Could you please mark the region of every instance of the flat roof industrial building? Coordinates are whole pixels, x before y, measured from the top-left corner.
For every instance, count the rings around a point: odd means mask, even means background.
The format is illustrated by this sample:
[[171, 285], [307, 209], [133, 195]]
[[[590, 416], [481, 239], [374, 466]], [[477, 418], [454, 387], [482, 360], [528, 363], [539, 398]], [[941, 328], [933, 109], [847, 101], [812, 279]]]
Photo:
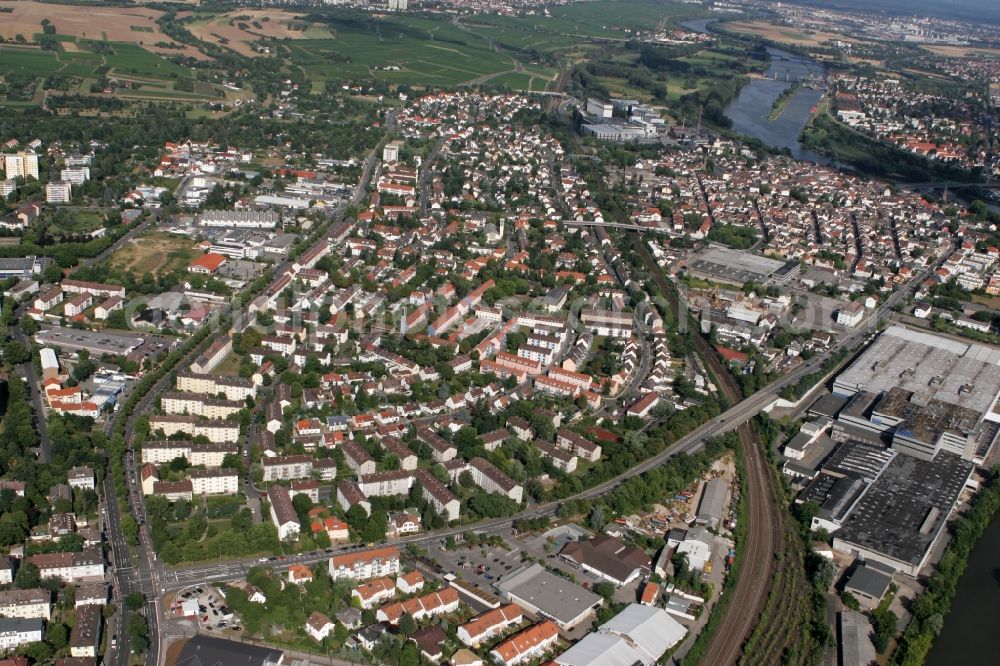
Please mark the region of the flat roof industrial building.
[[99, 355], [105, 353], [115, 355], [125, 355], [136, 349], [143, 344], [144, 338], [140, 336], [134, 336], [111, 333], [107, 331], [100, 332], [60, 327], [55, 327], [35, 333], [35, 339], [38, 344], [45, 346], [57, 347], [65, 351], [70, 350], [86, 350], [91, 353]]
[[842, 373], [835, 379], [833, 392], [849, 400], [838, 416], [839, 421], [869, 433], [870, 440], [891, 437], [893, 449], [929, 461], [942, 450], [979, 463], [984, 461], [997, 437], [1000, 412], [997, 402], [1000, 390], [1000, 349], [974, 343], [969, 343], [896, 325], [889, 328]]
[[834, 535], [834, 548], [839, 551], [852, 553], [880, 562], [911, 576], [916, 576], [925, 563], [932, 545], [943, 531], [948, 517], [973, 471], [974, 465], [953, 454], [941, 452], [931, 462], [906, 455], [896, 455], [843, 522], [843, 526]]
[[666, 651], [681, 641], [688, 630], [661, 608], [631, 603], [620, 613], [578, 642], [554, 660], [559, 666], [601, 666], [623, 664], [634, 666], [650, 666], [656, 663]]
[[783, 261], [762, 256], [746, 251], [736, 250], [720, 246], [711, 246], [695, 255], [687, 264], [689, 270], [696, 275], [712, 280], [741, 286], [747, 282], [784, 284], [800, 273], [800, 265], [797, 260]]
[[696, 516], [696, 523], [700, 525], [707, 525], [713, 528], [717, 527], [722, 518], [728, 491], [728, 483], [721, 479], [713, 479], [707, 481], [703, 484], [702, 493]]
[[[963, 342], [921, 331], [895, 325], [885, 330], [872, 345], [835, 379], [833, 390], [835, 395], [850, 396], [862, 390], [876, 395], [896, 387], [912, 392], [925, 405], [933, 398], [983, 413], [991, 409], [1000, 390], [1000, 350], [980, 344]], [[1000, 420], [999, 413], [994, 420]]]
[[497, 588], [504, 597], [520, 605], [528, 611], [553, 620], [563, 629], [570, 629], [590, 617], [592, 611], [601, 605], [603, 601], [602, 597], [585, 589], [581, 586], [553, 573], [536, 563], [513, 572], [497, 582]]

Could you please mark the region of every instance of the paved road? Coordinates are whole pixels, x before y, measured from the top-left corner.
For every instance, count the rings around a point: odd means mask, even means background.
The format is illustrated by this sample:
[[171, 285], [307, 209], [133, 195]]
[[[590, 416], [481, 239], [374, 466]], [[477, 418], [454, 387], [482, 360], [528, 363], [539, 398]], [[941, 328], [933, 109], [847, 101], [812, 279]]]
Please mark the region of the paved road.
[[[19, 366], [21, 374], [26, 381], [33, 410], [34, 423], [39, 436], [38, 460], [43, 463], [52, 463], [51, 441], [47, 429], [46, 414], [41, 396], [41, 386], [34, 365], [33, 358], [29, 358], [29, 360]], [[24, 304], [17, 309], [15, 320], [11, 327], [11, 336], [31, 353], [32, 345], [30, 340], [21, 327], [21, 322], [26, 315], [27, 304]]]
[[429, 194], [429, 183], [430, 179], [433, 174], [432, 169], [434, 162], [437, 160], [446, 141], [446, 137], [440, 137], [436, 142], [427, 158], [421, 165], [421, 171], [417, 187], [419, 194], [419, 205], [422, 215], [427, 215], [429, 204], [428, 198]]

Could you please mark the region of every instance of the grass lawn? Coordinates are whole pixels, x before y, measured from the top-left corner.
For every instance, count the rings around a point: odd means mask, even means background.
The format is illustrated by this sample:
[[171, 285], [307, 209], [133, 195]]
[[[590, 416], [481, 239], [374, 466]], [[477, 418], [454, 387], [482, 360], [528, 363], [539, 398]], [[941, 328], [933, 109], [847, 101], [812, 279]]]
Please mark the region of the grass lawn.
[[50, 230], [56, 233], [63, 233], [71, 235], [89, 233], [103, 226], [105, 222], [105, 215], [98, 211], [87, 210], [83, 211], [75, 211], [52, 224]]
[[231, 353], [213, 370], [213, 374], [229, 376], [237, 376], [239, 373], [240, 362], [241, 360], [238, 354]]
[[151, 273], [155, 276], [186, 269], [189, 263], [201, 254], [194, 242], [188, 237], [162, 232], [152, 232], [131, 240], [108, 259], [109, 267], [114, 270], [126, 271], [140, 276], [147, 272]]

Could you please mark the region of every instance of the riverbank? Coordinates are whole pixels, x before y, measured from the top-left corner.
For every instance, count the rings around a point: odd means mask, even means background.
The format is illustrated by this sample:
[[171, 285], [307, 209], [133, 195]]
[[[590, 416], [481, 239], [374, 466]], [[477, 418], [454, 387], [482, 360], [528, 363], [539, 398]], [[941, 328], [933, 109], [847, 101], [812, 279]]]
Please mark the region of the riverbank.
[[773, 104], [771, 112], [768, 117], [769, 121], [777, 120], [785, 110], [789, 102], [802, 87], [801, 82], [796, 82], [780, 94]]

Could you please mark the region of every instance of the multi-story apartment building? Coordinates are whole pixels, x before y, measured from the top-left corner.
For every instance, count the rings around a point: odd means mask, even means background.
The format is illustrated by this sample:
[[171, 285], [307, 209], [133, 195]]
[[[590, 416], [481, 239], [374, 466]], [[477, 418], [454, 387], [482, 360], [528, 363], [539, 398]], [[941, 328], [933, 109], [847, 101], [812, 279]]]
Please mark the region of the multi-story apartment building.
[[75, 317], [81, 314], [93, 304], [93, 296], [88, 293], [82, 293], [76, 295], [64, 304], [64, 314], [68, 317]]
[[88, 293], [106, 298], [113, 296], [125, 297], [125, 288], [121, 286], [94, 282], [71, 279], [66, 279], [61, 282], [62, 291], [69, 293]]
[[442, 437], [426, 427], [418, 427], [416, 433], [417, 439], [431, 447], [433, 459], [437, 462], [443, 463], [452, 460], [457, 454], [457, 448]]
[[574, 455], [552, 445], [535, 439], [534, 444], [541, 452], [543, 456], [549, 458], [555, 467], [567, 473], [571, 473], [575, 471], [577, 466], [577, 456]]
[[176, 388], [181, 391], [207, 394], [213, 396], [223, 394], [227, 400], [240, 401], [245, 401], [248, 396], [256, 396], [256, 386], [253, 381], [241, 377], [203, 374], [199, 374], [192, 372], [182, 372], [177, 374]]
[[378, 472], [371, 474], [360, 475], [358, 479], [358, 487], [367, 497], [376, 496], [389, 496], [406, 494], [413, 484], [413, 473], [405, 470], [394, 470], [396, 471]]
[[160, 441], [147, 441], [142, 446], [142, 463], [162, 464], [167, 463], [179, 457], [186, 458], [191, 465], [215, 468], [222, 466], [226, 454], [238, 454], [238, 447], [232, 444], [214, 444], [200, 445], [181, 440], [164, 440]]
[[500, 367], [505, 368], [515, 373], [533, 376], [540, 374], [542, 370], [542, 364], [540, 361], [527, 358], [506, 352], [498, 352], [495, 357], [494, 363]]
[[313, 471], [313, 458], [303, 455], [295, 455], [282, 457], [263, 458], [262, 463], [264, 481], [270, 481], [307, 478], [311, 476]]
[[51, 594], [48, 590], [34, 588], [32, 589], [0, 591], [0, 616], [22, 618], [39, 618], [49, 621], [51, 611]]
[[450, 490], [428, 471], [424, 469], [417, 469], [414, 475], [416, 479], [420, 480], [423, 490], [423, 497], [428, 500], [438, 513], [442, 515], [449, 521], [459, 519], [460, 503]]
[[37, 566], [41, 578], [57, 578], [65, 583], [73, 583], [103, 578], [105, 571], [104, 559], [100, 551], [96, 549], [92, 549], [76, 553], [48, 553], [31, 556], [26, 560]]
[[278, 532], [280, 541], [297, 540], [301, 530], [301, 525], [291, 499], [288, 489], [279, 485], [268, 488], [268, 498], [270, 505], [270, 516]]
[[469, 461], [468, 468], [476, 484], [488, 493], [496, 493], [501, 494], [519, 503], [522, 501], [523, 488], [507, 475], [489, 461], [481, 457], [476, 457]]
[[592, 309], [581, 311], [580, 321], [597, 335], [620, 338], [630, 338], [633, 333], [633, 313]]
[[240, 401], [215, 399], [206, 394], [201, 394], [182, 392], [166, 392], [160, 395], [161, 407], [166, 414], [177, 415], [194, 415], [209, 419], [226, 419], [233, 415], [238, 414], [240, 410], [246, 408], [246, 402]]
[[158, 415], [149, 418], [151, 431], [162, 430], [165, 436], [169, 437], [178, 433], [184, 433], [192, 437], [204, 436], [213, 442], [229, 442], [234, 443], [239, 441], [240, 425], [235, 421], [204, 419], [195, 416], [173, 415]]
[[38, 157], [34, 152], [22, 152], [3, 154], [4, 171], [8, 179], [25, 178], [31, 177], [37, 179], [39, 178], [38, 161]]
[[376, 470], [376, 464], [374, 460], [365, 449], [355, 442], [346, 439], [341, 445], [341, 449], [343, 452], [347, 463], [354, 473], [360, 475], [373, 474]]
[[0, 618], [0, 652], [5, 652], [27, 644], [42, 641], [43, 633], [43, 620], [36, 618], [27, 619], [23, 618]]
[[363, 580], [378, 577], [393, 576], [400, 571], [400, 556], [398, 548], [394, 546], [339, 554], [332, 556], [329, 562], [329, 571], [331, 578], [335, 581], [344, 579]]
[[571, 454], [592, 462], [601, 458], [601, 446], [574, 432], [566, 429], [562, 429], [557, 432], [555, 445]]
[[86, 166], [79, 167], [63, 168], [60, 173], [60, 179], [75, 185], [81, 185], [85, 182], [90, 179], [90, 168]]
[[589, 390], [593, 384], [593, 379], [590, 375], [555, 367], [549, 370], [548, 375], [549, 377], [575, 386], [584, 391]]
[[192, 492], [196, 495], [217, 495], [221, 494], [236, 495], [239, 489], [239, 480], [238, 473], [235, 469], [226, 468], [211, 470], [195, 470], [190, 472], [189, 477], [192, 484]]
[[94, 605], [88, 605], [76, 610], [76, 622], [70, 635], [70, 656], [81, 658], [96, 658], [101, 641], [101, 633], [103, 622], [102, 607]]

